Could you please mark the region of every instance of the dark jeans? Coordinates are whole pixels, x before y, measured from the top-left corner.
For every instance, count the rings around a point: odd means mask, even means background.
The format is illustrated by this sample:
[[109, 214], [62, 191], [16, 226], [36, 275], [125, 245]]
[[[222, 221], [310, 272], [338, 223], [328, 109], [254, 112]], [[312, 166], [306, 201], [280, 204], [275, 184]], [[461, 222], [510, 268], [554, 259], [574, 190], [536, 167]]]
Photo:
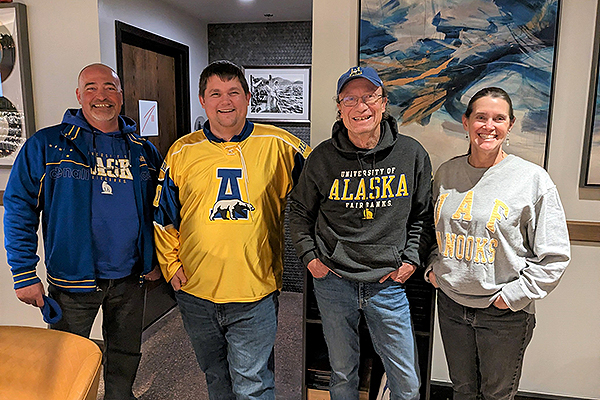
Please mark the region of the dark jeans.
[[439, 289], [438, 292], [438, 311], [440, 328], [454, 394], [454, 400], [473, 400], [482, 398], [486, 400], [504, 400], [513, 399], [517, 392], [522, 369], [524, 352], [532, 337], [535, 324], [535, 316], [522, 311], [501, 310], [493, 306], [483, 309], [465, 307], [453, 301]]
[[274, 354], [273, 349], [276, 336], [279, 292], [277, 291], [255, 302], [245, 303], [216, 303], [196, 297], [182, 291], [177, 291], [176, 296], [185, 328], [189, 336], [200, 367], [205, 374], [210, 400], [275, 400], [274, 381]]
[[144, 293], [143, 288], [139, 283], [139, 276], [135, 274], [129, 277], [113, 280], [98, 279], [97, 284], [100, 289], [94, 292], [76, 293], [62, 291], [52, 285], [49, 286], [49, 296], [57, 301], [63, 312], [63, 318], [56, 324], [51, 325], [52, 329], [70, 332], [85, 337], [89, 337], [92, 326], [100, 307], [102, 307], [103, 315], [102, 329], [105, 349], [104, 360], [105, 400], [128, 400], [133, 398], [132, 389], [140, 359], [141, 337], [143, 321], [143, 303]]

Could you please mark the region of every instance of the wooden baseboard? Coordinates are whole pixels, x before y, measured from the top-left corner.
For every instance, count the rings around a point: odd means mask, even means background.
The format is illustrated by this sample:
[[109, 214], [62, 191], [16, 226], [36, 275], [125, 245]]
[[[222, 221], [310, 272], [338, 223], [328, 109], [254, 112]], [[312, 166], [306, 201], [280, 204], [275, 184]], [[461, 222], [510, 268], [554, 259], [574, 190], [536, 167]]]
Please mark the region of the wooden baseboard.
[[578, 221], [567, 221], [567, 225], [571, 242], [572, 241], [578, 241], [585, 242], [600, 243], [600, 222]]
[[[429, 400], [452, 400], [453, 398], [452, 388], [450, 383], [437, 381], [432, 381], [430, 387], [430, 396]], [[519, 391], [514, 400], [586, 400], [580, 398], [556, 395], [552, 395]]]
[[[309, 400], [330, 400], [330, 396], [328, 390], [320, 390], [308, 388], [307, 391], [306, 399]], [[369, 395], [367, 392], [361, 391], [359, 393], [359, 400], [367, 400], [369, 399]]]

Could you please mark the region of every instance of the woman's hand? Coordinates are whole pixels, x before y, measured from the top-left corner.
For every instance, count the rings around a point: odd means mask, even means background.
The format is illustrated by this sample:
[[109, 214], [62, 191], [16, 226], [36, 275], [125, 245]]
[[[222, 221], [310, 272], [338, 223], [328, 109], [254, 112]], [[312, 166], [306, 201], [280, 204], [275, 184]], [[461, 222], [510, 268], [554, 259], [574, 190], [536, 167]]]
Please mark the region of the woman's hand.
[[509, 308], [505, 301], [501, 295], [499, 295], [493, 303], [494, 306], [499, 309], [504, 310]]
[[440, 287], [439, 286], [437, 283], [437, 279], [433, 270], [430, 270], [427, 276], [430, 282], [436, 289]]

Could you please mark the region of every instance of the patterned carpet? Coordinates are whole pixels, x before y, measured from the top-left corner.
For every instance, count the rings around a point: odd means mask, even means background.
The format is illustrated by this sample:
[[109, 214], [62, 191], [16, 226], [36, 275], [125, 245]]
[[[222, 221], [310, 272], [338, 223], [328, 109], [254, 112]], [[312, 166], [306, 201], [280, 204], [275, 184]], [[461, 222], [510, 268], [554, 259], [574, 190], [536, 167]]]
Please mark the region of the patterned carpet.
[[[198, 366], [190, 343], [184, 328], [178, 308], [175, 308], [146, 330], [143, 336], [142, 357], [134, 387], [134, 394], [141, 400], [208, 400], [205, 378]], [[302, 293], [282, 292], [280, 299], [279, 322], [275, 350], [276, 362], [276, 396], [278, 400], [300, 400], [302, 380]], [[103, 399], [103, 382], [101, 382], [98, 399]]]

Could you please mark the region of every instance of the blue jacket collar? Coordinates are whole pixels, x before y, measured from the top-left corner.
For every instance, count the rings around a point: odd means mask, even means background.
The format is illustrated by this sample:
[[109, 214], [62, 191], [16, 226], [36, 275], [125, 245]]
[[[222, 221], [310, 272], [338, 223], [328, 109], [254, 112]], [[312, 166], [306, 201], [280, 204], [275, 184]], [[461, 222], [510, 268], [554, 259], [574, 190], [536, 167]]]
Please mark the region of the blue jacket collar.
[[[67, 109], [63, 117], [62, 122], [82, 129], [90, 132], [94, 131], [93, 127], [88, 123], [83, 114], [81, 109]], [[123, 134], [134, 133], [136, 129], [136, 124], [134, 120], [128, 117], [123, 115], [119, 115], [119, 126], [120, 130]]]

